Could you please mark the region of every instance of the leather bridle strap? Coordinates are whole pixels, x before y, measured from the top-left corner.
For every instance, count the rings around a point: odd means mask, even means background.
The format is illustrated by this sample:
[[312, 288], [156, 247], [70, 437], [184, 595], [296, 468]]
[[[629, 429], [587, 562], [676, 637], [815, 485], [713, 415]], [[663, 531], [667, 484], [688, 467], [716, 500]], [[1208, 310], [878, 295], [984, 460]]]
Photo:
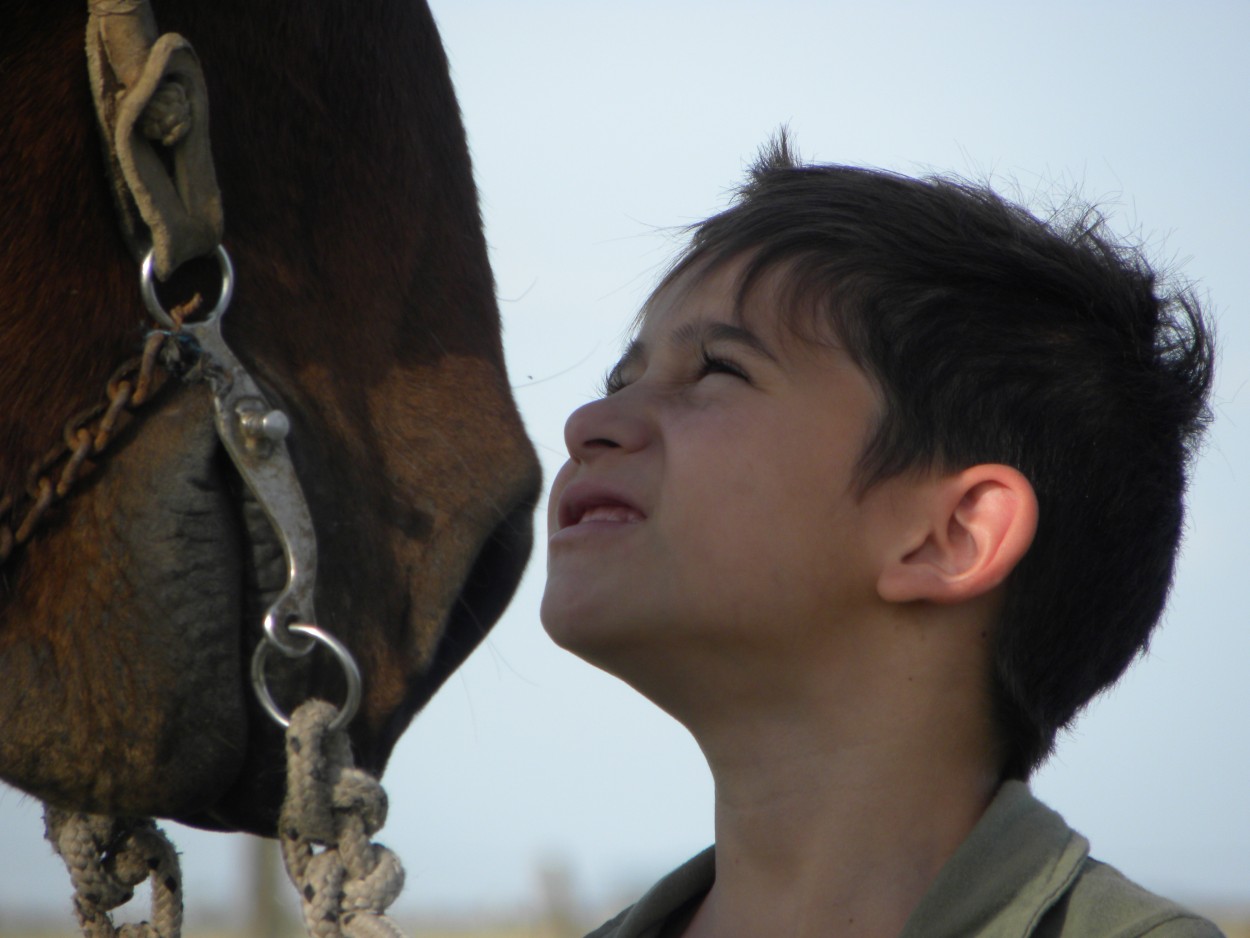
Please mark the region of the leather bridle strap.
[[187, 40], [175, 33], [159, 34], [149, 0], [88, 0], [89, 15], [86, 48], [91, 85], [124, 235], [137, 261], [153, 251], [156, 277], [163, 280], [188, 259], [212, 253], [222, 239], [223, 227], [221, 200], [210, 151], [206, 84], [198, 59]]

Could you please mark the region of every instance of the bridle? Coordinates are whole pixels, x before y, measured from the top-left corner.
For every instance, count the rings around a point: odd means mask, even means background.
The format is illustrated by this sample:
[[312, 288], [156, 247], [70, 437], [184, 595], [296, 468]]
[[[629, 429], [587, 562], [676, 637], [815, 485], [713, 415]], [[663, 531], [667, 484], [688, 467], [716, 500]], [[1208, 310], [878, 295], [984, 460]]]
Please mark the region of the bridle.
[[[262, 707], [283, 728], [290, 722], [269, 692], [264, 666], [274, 650], [290, 658], [306, 656], [319, 643], [333, 653], [344, 671], [347, 689], [334, 729], [346, 727], [360, 706], [360, 671], [347, 647], [315, 624], [314, 595], [318, 547], [312, 521], [285, 439], [291, 425], [285, 413], [274, 407], [224, 339], [220, 325], [233, 297], [234, 270], [221, 240], [224, 224], [208, 139], [207, 95], [201, 67], [188, 41], [175, 34], [157, 35], [149, 0], [88, 0], [90, 15], [87, 46], [90, 77], [122, 233], [139, 262], [141, 296], [157, 327], [147, 337], [142, 355], [121, 365], [106, 384], [106, 400], [74, 416], [65, 426], [61, 442], [29, 469], [24, 500], [9, 496], [0, 501], [0, 566], [31, 538], [53, 504], [69, 495], [89, 459], [103, 455], [126, 416], [150, 401], [163, 384], [157, 365], [176, 362], [169, 370], [207, 382], [213, 397], [217, 433], [239, 474], [265, 512], [283, 548], [288, 570], [287, 584], [265, 612], [262, 638], [251, 660], [252, 683]], [[167, 278], [186, 261], [206, 254], [216, 258], [222, 282], [215, 305], [205, 316], [195, 319], [194, 304], [167, 311], [157, 293], [156, 280]]]
[[[288, 572], [286, 586], [267, 609], [250, 668], [252, 686], [268, 715], [287, 730], [288, 792], [278, 827], [287, 870], [300, 893], [307, 927], [323, 935], [401, 935], [382, 913], [402, 888], [403, 871], [394, 855], [369, 840], [385, 820], [385, 796], [376, 780], [354, 766], [345, 730], [359, 708], [362, 678], [352, 654], [336, 637], [316, 624], [314, 597], [318, 549], [311, 515], [285, 440], [291, 425], [226, 343], [221, 327], [235, 288], [232, 262], [221, 242], [224, 225], [208, 141], [207, 96], [199, 62], [188, 41], [175, 34], [158, 35], [149, 0], [89, 0], [88, 64], [123, 234], [139, 264], [140, 295], [156, 323], [140, 359], [122, 366], [108, 385], [108, 402], [69, 422], [64, 443], [31, 470], [30, 501], [18, 519], [13, 499], [0, 503], [0, 565], [31, 535], [51, 504], [69, 494], [86, 459], [103, 452], [122, 418], [152, 398], [161, 360], [178, 363], [168, 370], [188, 380], [205, 381], [213, 397], [216, 431], [239, 474], [265, 512], [283, 548]], [[116, 936], [107, 912], [138, 882], [151, 874], [155, 925], [120, 933], [177, 938], [181, 925], [181, 896], [175, 852], [149, 819], [122, 820], [48, 808], [48, 836], [71, 870], [79, 922], [87, 936]], [[292, 659], [308, 655], [319, 644], [335, 655], [346, 677], [346, 697], [339, 707], [308, 700], [288, 718], [270, 694], [265, 670], [273, 652]], [[171, 311], [163, 306], [155, 285], [191, 258], [213, 255], [222, 283], [213, 309], [199, 317], [194, 303]], [[18, 520], [16, 531], [4, 523], [7, 515]], [[342, 931], [326, 930], [332, 918]]]
[[[89, 74], [123, 234], [140, 263], [140, 293], [161, 334], [180, 344], [182, 353], [196, 360], [195, 376], [206, 381], [213, 396], [217, 433], [240, 476], [262, 507], [282, 545], [288, 569], [287, 584], [265, 613], [263, 635], [252, 659], [252, 682], [263, 708], [284, 728], [290, 722], [270, 695], [265, 676], [266, 659], [273, 650], [291, 658], [307, 655], [319, 642], [335, 655], [347, 678], [347, 694], [334, 729], [344, 728], [356, 713], [360, 697], [360, 672], [350, 652], [333, 636], [317, 627], [313, 600], [318, 550], [310, 513], [285, 441], [290, 425], [285, 413], [274, 407], [224, 339], [220, 326], [233, 297], [234, 271], [222, 241], [224, 221], [209, 142], [207, 90], [200, 64], [189, 42], [175, 33], [159, 35], [149, 0], [90, 0], [87, 45]], [[156, 279], [167, 279], [185, 260], [211, 254], [216, 258], [222, 280], [217, 302], [204, 318], [177, 320], [164, 308], [156, 290]]]
[[225, 342], [220, 326], [233, 296], [233, 266], [224, 247], [217, 245], [214, 250], [221, 274], [220, 294], [212, 310], [201, 320], [178, 322], [164, 309], [155, 289], [155, 251], [148, 251], [141, 265], [140, 287], [144, 303], [157, 322], [186, 345], [197, 362], [196, 371], [212, 391], [217, 433], [239, 474], [262, 507], [283, 547], [288, 573], [286, 586], [270, 605], [263, 619], [263, 637], [253, 653], [251, 671], [253, 686], [264, 709], [284, 729], [290, 722], [268, 690], [264, 665], [273, 650], [291, 658], [306, 656], [319, 642], [335, 655], [345, 674], [348, 693], [330, 730], [346, 728], [358, 709], [361, 692], [360, 672], [352, 654], [338, 639], [315, 624], [314, 593], [317, 565], [316, 539], [311, 516], [285, 441], [291, 425], [285, 413], [273, 407], [250, 373]]
[[[141, 263], [140, 288], [144, 303], [160, 327], [149, 334], [142, 355], [123, 364], [106, 383], [106, 399], [68, 420], [60, 443], [32, 467], [28, 475], [26, 504], [8, 496], [0, 504], [0, 565], [12, 558], [15, 549], [30, 539], [53, 504], [69, 495], [89, 458], [104, 454], [125, 416], [148, 402], [163, 383], [157, 370], [162, 357], [176, 359], [175, 371], [207, 382], [213, 395], [217, 432], [235, 467], [264, 510], [282, 546], [288, 567], [287, 585], [267, 609], [263, 622], [263, 637], [252, 656], [251, 679], [260, 704], [281, 727], [290, 723], [268, 689], [265, 666], [273, 650], [292, 658], [306, 656], [319, 642], [335, 655], [346, 677], [346, 695], [333, 729], [346, 727], [358, 709], [361, 693], [360, 672], [349, 650], [332, 634], [318, 627], [313, 604], [317, 562], [316, 538], [310, 514], [285, 442], [290, 425], [285, 413], [272, 407], [246, 367], [239, 361], [221, 335], [221, 323], [233, 293], [233, 269], [227, 252], [219, 245], [213, 250], [223, 278], [219, 297], [213, 309], [202, 319], [184, 320], [181, 310], [167, 311], [156, 292], [153, 251]], [[3, 522], [13, 512], [19, 517], [15, 528]]]

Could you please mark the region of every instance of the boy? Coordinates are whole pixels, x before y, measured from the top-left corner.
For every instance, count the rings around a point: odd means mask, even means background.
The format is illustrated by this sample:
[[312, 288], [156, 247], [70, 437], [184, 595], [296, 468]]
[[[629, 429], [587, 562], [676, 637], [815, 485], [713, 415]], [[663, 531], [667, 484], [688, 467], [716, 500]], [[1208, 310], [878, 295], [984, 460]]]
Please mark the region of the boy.
[[544, 625], [557, 643], [631, 684], [688, 727], [705, 753], [716, 785], [715, 843], [594, 934], [626, 938], [794, 935], [1096, 935], [1215, 936], [1215, 926], [1147, 892], [1087, 856], [1088, 844], [1022, 784], [1051, 750], [1056, 732], [1143, 650], [1166, 600], [1181, 524], [1186, 469], [1206, 420], [1212, 345], [1198, 307], [1187, 294], [1156, 297], [1154, 276], [1138, 255], [1109, 243], [1089, 217], [1063, 233], [988, 193], [944, 180], [917, 181], [869, 170], [796, 165], [783, 137], [764, 156], [731, 209], [706, 221], [643, 309], [637, 336], [609, 377], [604, 397], [575, 411], [565, 427], [570, 458], [553, 483]]

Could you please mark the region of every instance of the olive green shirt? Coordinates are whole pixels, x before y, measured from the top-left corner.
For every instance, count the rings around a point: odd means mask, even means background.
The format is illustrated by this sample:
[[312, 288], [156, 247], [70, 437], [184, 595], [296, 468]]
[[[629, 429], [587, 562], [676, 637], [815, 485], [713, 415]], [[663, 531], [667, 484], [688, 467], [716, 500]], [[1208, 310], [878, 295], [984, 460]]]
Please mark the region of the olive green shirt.
[[[948, 861], [909, 918], [901, 938], [1027, 938], [1137, 938], [1220, 938], [1221, 934], [1212, 923], [1135, 885], [1113, 868], [1089, 857], [1089, 841], [1068, 827], [1062, 817], [1035, 799], [1022, 782], [1004, 784], [980, 821]], [[662, 938], [666, 922], [687, 912], [710, 890], [715, 874], [714, 848], [709, 848], [661, 880], [637, 903], [595, 931], [587, 938]]]

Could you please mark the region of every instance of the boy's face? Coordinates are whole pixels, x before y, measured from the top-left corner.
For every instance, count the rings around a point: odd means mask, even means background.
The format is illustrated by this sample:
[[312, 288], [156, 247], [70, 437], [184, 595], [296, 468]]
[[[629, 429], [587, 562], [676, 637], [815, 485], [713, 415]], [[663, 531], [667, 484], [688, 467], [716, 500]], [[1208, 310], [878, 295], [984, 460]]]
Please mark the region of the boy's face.
[[827, 640], [875, 598], [876, 575], [867, 551], [876, 513], [889, 510], [889, 494], [878, 489], [857, 500], [852, 487], [854, 466], [880, 412], [880, 398], [868, 379], [841, 350], [797, 339], [778, 323], [767, 281], [757, 289], [739, 319], [735, 313], [735, 262], [694, 282], [689, 274], [652, 299], [640, 332], [613, 374], [607, 396], [572, 413], [565, 428], [570, 458], [553, 482], [549, 511], [549, 573], [541, 612], [545, 626], [557, 643], [625, 678], [632, 669], [680, 661], [686, 652], [726, 658], [741, 649], [746, 667], [764, 654], [803, 654], [806, 642]]

